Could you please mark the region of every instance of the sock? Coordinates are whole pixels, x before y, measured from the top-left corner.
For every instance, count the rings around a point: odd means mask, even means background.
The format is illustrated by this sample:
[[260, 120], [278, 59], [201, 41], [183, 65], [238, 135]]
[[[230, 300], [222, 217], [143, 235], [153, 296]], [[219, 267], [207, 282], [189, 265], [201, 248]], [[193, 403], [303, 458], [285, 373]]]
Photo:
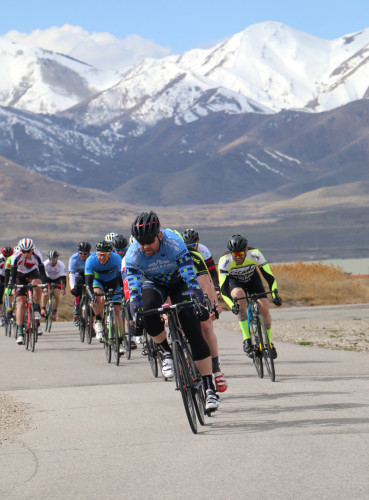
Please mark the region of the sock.
[[166, 338], [164, 338], [166, 339], [162, 342], [158, 344], [159, 347], [162, 351], [163, 352], [171, 353], [171, 351], [170, 347]]
[[219, 356], [217, 356], [212, 358], [212, 372], [214, 373], [218, 371], [220, 371], [219, 360]]
[[80, 303], [80, 298], [79, 297], [75, 297], [74, 301], [74, 305], [79, 305]]
[[212, 375], [203, 375], [202, 378], [204, 383], [204, 387], [205, 393], [206, 395], [206, 390], [210, 389], [214, 391], [215, 393], [215, 389], [213, 384]]
[[250, 335], [248, 325], [248, 321], [247, 319], [243, 321], [239, 321], [239, 324], [241, 328], [243, 334], [243, 338], [245, 339], [249, 339], [250, 337]]
[[18, 325], [18, 331], [20, 336], [23, 336], [23, 325]]
[[102, 318], [100, 314], [96, 315], [96, 321], [102, 321]]
[[270, 344], [271, 342], [271, 328], [267, 329], [266, 329]]

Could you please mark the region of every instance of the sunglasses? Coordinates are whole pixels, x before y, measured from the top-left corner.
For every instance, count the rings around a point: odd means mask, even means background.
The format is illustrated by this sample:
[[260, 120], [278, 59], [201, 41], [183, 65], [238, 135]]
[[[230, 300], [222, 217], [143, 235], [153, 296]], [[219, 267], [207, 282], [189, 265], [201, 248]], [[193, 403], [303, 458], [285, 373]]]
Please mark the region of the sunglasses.
[[245, 254], [245, 252], [243, 251], [241, 252], [232, 252], [232, 256], [236, 257], [239, 256], [244, 256]]
[[154, 237], [150, 237], [142, 239], [137, 239], [139, 245], [143, 246], [145, 245], [149, 245], [153, 244], [156, 238], [156, 236], [152, 236]]
[[189, 243], [191, 244], [187, 244], [185, 245], [189, 248], [194, 248], [196, 245], [196, 243]]
[[28, 250], [28, 251], [21, 250], [22, 255], [23, 254], [27, 254], [31, 252], [32, 252], [32, 250]]
[[88, 252], [84, 252], [80, 251], [79, 252], [78, 251], [79, 255], [88, 255]]
[[97, 255], [101, 257], [109, 255], [110, 252], [97, 252]]
[[51, 262], [55, 262], [58, 260], [56, 258], [52, 258], [48, 260]]

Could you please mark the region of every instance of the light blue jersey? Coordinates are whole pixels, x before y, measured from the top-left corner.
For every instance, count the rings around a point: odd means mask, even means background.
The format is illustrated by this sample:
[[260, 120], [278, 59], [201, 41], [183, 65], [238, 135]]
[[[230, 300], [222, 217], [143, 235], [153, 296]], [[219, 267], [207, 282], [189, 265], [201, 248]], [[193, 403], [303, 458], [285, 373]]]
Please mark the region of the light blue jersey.
[[97, 255], [95, 254], [90, 255], [86, 261], [85, 272], [86, 276], [92, 275], [94, 279], [100, 282], [108, 282], [120, 277], [121, 262], [122, 260], [118, 254], [112, 252], [106, 264], [101, 264], [98, 259]]

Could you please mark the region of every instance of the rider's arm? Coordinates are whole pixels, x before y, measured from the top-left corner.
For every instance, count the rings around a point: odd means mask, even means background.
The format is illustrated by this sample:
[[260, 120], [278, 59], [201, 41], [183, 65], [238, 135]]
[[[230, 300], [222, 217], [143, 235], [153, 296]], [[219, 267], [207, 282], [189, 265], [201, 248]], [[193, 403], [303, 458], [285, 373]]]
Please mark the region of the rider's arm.
[[215, 289], [215, 290], [219, 290], [219, 281], [217, 269], [214, 261], [212, 256], [209, 257], [205, 262], [210, 273]]
[[176, 260], [179, 272], [185, 282], [190, 290], [198, 297], [201, 302], [203, 301], [203, 293], [201, 288], [198, 282], [196, 273], [194, 267], [193, 262], [188, 251]]
[[219, 280], [220, 290], [223, 300], [231, 309], [233, 305], [233, 301], [229, 291], [229, 278], [228, 267], [231, 261], [230, 254], [226, 254], [220, 258], [218, 266], [219, 272]]

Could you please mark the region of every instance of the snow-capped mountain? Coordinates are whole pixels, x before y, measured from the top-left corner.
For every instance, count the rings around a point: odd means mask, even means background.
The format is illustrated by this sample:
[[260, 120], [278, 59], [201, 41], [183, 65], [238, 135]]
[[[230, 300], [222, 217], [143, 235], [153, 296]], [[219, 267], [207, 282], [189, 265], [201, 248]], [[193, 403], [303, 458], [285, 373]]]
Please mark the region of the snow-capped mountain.
[[[354, 162], [355, 177], [360, 180], [359, 159], [364, 158], [367, 147], [362, 135], [362, 124], [367, 116], [354, 103], [369, 97], [369, 29], [331, 41], [323, 40], [275, 22], [264, 22], [250, 27], [210, 49], [198, 49], [160, 59], [147, 59], [135, 66], [118, 73], [103, 71], [63, 55], [12, 43], [0, 38], [0, 154], [24, 166], [72, 184], [114, 191], [134, 203], [144, 184], [147, 199], [158, 197], [161, 203], [195, 203], [199, 196], [204, 196], [203, 182], [212, 187], [208, 200], [229, 201], [287, 186], [299, 186], [288, 191], [301, 193], [310, 186], [313, 178], [319, 178], [323, 183], [342, 182], [346, 169]], [[158, 173], [149, 180], [156, 191], [149, 194], [141, 177], [153, 170]], [[242, 172], [243, 181], [234, 187], [234, 171]], [[319, 165], [330, 169], [326, 177], [317, 171]], [[346, 104], [346, 114], [336, 111]], [[337, 164], [341, 173], [331, 174]], [[218, 181], [224, 175], [224, 185]]]

